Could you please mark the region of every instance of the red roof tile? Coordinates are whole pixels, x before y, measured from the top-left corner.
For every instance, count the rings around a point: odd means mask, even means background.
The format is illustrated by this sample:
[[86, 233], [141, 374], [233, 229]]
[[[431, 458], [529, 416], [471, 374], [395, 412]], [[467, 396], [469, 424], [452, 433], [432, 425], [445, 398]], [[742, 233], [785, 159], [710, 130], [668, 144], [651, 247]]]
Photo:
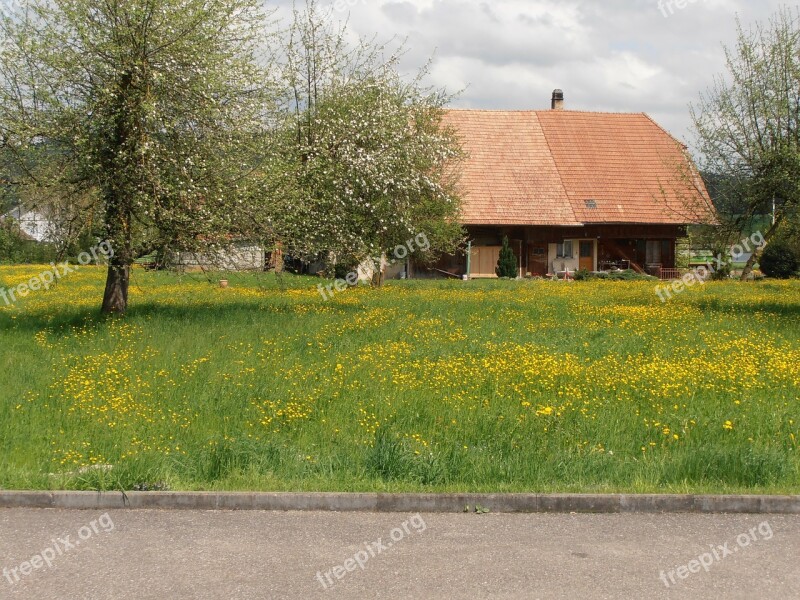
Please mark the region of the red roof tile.
[[678, 142], [645, 114], [613, 114], [566, 111], [497, 111], [449, 110], [444, 121], [455, 128], [468, 155], [461, 178], [464, 201], [462, 220], [464, 224], [523, 225], [554, 225], [571, 226], [587, 223], [629, 223], [682, 224], [714, 221], [706, 189]]

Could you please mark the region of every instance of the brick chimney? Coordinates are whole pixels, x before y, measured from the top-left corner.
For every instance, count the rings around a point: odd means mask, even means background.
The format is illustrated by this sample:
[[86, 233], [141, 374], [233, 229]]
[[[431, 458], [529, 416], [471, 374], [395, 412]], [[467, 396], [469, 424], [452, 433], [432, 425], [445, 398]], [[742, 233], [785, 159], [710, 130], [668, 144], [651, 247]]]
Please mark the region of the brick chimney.
[[552, 110], [556, 110], [560, 111], [564, 110], [564, 93], [561, 89], [557, 89], [553, 91], [552, 100], [552, 104], [551, 106]]

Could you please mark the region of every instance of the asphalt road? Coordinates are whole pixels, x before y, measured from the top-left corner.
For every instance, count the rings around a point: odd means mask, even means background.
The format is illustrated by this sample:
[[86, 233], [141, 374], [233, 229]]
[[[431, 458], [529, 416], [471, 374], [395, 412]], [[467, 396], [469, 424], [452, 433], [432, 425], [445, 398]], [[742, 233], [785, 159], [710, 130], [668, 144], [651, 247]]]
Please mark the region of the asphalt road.
[[121, 599], [414, 598], [503, 598], [507, 599], [564, 598], [693, 598], [800, 599], [800, 517], [760, 515], [560, 515], [311, 513], [171, 511], [113, 511], [104, 515], [90, 511], [0, 509], [0, 599]]

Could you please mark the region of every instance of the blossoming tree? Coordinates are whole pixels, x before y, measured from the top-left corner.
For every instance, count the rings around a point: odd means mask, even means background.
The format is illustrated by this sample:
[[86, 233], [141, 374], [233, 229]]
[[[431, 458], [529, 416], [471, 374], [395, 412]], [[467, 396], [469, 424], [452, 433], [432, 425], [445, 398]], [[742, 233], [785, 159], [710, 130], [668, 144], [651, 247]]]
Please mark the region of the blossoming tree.
[[431, 242], [427, 252], [415, 254], [417, 260], [433, 259], [439, 252], [454, 251], [464, 236], [458, 222], [459, 202], [457, 183], [461, 151], [454, 131], [443, 124], [443, 109], [449, 98], [442, 92], [424, 87], [425, 68], [408, 82], [398, 73], [402, 47], [384, 58], [385, 47], [366, 40], [349, 45], [344, 31], [334, 28], [312, 1], [303, 11], [296, 12], [284, 55], [282, 88], [286, 90], [289, 109], [277, 155], [281, 165], [277, 170], [287, 175], [284, 191], [271, 206], [270, 222], [287, 242], [290, 254], [310, 258], [324, 252], [339, 262], [359, 263], [366, 258], [378, 259], [423, 232]]
[[28, 0], [20, 2], [15, 13], [3, 19], [3, 43], [0, 47], [0, 144], [4, 165], [14, 173], [20, 184], [58, 190], [66, 197], [89, 195], [102, 210], [106, 240], [114, 246], [114, 256], [109, 266], [102, 311], [120, 314], [127, 309], [130, 267], [138, 251], [156, 244], [175, 243], [186, 249], [211, 248], [226, 243], [240, 226], [237, 206], [248, 198], [259, 173], [258, 161], [270, 124], [269, 112], [274, 105], [261, 52], [265, 19], [259, 0]]

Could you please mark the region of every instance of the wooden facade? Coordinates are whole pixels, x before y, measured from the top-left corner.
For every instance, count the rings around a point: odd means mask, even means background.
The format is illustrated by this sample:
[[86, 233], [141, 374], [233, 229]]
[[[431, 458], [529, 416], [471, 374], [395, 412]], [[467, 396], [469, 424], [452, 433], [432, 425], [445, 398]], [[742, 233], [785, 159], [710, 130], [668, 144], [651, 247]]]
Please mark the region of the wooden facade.
[[[676, 241], [686, 235], [686, 227], [679, 225], [651, 225], [611, 224], [573, 227], [468, 226], [467, 230], [471, 241], [471, 257], [468, 262], [466, 255], [446, 257], [428, 273], [473, 278], [494, 278], [503, 237], [507, 236], [519, 263], [519, 276], [546, 276], [583, 269], [594, 271], [629, 268], [641, 273], [657, 275], [661, 269], [673, 269], [676, 265]], [[425, 276], [418, 268], [416, 276]]]

